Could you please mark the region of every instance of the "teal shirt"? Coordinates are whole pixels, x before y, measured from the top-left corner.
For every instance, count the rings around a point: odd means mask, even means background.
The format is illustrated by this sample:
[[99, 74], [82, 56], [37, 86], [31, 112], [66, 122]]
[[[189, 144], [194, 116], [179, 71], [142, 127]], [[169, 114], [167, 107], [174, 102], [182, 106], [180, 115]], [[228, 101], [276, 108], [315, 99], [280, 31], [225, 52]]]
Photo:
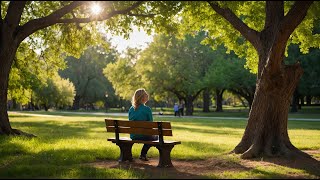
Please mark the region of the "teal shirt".
[[[131, 106], [128, 112], [129, 121], [148, 121], [153, 122], [153, 118], [151, 108], [143, 104], [141, 104], [136, 111], [133, 106]], [[136, 139], [143, 136], [144, 135], [136, 134], [130, 134], [130, 138], [132, 139]]]

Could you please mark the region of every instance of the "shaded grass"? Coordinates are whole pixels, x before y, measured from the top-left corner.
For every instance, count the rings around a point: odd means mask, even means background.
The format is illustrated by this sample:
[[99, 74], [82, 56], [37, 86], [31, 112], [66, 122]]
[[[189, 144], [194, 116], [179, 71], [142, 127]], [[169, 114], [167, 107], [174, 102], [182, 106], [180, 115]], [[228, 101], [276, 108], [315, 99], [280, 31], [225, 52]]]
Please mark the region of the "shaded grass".
[[[0, 178], [113, 178], [149, 178], [150, 174], [132, 169], [114, 168], [96, 168], [83, 164], [102, 160], [117, 160], [120, 150], [115, 144], [106, 141], [107, 138], [114, 137], [114, 133], [107, 133], [105, 129], [104, 117], [86, 116], [88, 117], [73, 116], [69, 115], [60, 117], [38, 117], [14, 115], [9, 117], [13, 127], [39, 136], [31, 139], [22, 137], [6, 137], [0, 136]], [[173, 129], [173, 137], [164, 137], [168, 140], [179, 140], [183, 144], [175, 146], [172, 151], [171, 156], [173, 160], [203, 160], [215, 157], [220, 157], [234, 148], [239, 143], [245, 128], [247, 122], [244, 120], [224, 120], [192, 118], [173, 118], [167, 119], [160, 117], [155, 117], [155, 121], [171, 121]], [[320, 149], [320, 122], [289, 121], [289, 135], [293, 144], [300, 149], [313, 150]], [[241, 177], [246, 178], [250, 177], [263, 178], [277, 178], [285, 177], [284, 175], [291, 172], [297, 173], [304, 177], [313, 177], [307, 173], [290, 168], [260, 169], [256, 167], [247, 172], [234, 173], [233, 171], [227, 171], [220, 174], [209, 174], [204, 177], [211, 178], [230, 178]], [[132, 151], [135, 159], [139, 156], [142, 144], [134, 144]], [[149, 150], [148, 156], [158, 158], [159, 154], [155, 147]], [[229, 159], [225, 157], [227, 162], [238, 163], [239, 159], [235, 158]], [[117, 119], [124, 119], [127, 117], [109, 117]]]

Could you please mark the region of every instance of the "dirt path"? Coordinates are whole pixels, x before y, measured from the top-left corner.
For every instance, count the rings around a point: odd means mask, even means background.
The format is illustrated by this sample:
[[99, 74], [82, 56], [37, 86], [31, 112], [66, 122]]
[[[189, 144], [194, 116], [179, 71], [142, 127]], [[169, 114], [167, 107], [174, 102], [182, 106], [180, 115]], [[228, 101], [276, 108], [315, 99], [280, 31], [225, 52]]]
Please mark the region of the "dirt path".
[[[91, 163], [88, 165], [100, 168], [116, 168], [129, 169], [140, 172], [150, 179], [157, 178], [188, 179], [194, 179], [209, 178], [205, 175], [211, 174], [210, 178], [222, 178], [216, 175], [225, 172], [233, 173], [246, 172], [251, 170], [258, 166], [267, 167], [272, 166], [274, 167], [281, 166], [298, 169], [301, 169], [310, 174], [312, 178], [320, 179], [320, 150], [304, 151], [313, 156], [314, 159], [301, 159], [291, 160], [275, 158], [270, 158], [262, 160], [258, 159], [244, 160], [240, 159], [239, 162], [234, 162], [229, 160], [217, 158], [212, 158], [205, 160], [172, 160], [174, 167], [172, 168], [157, 168], [158, 160], [157, 158], [151, 158], [150, 161], [145, 162], [135, 159], [134, 162], [127, 162], [119, 163], [114, 160], [101, 160], [94, 163]], [[295, 173], [283, 175], [274, 173], [275, 174], [267, 174], [266, 177], [281, 178], [290, 179], [303, 178], [301, 179], [310, 178], [310, 176], [307, 177], [302, 174], [297, 174]], [[237, 156], [239, 155], [222, 155], [228, 157]], [[249, 177], [252, 178], [262, 178], [261, 177]], [[313, 155], [317, 154], [317, 156]]]

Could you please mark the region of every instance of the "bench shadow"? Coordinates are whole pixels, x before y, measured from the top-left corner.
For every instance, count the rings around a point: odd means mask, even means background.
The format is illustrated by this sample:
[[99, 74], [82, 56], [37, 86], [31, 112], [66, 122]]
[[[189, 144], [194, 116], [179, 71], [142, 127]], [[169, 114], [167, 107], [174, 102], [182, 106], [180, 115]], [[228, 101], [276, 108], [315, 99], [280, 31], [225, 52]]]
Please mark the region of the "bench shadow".
[[97, 167], [122, 169], [134, 171], [140, 174], [149, 179], [201, 179], [208, 178], [208, 177], [180, 171], [174, 166], [173, 167], [169, 167], [161, 168], [157, 167], [158, 161], [159, 160], [155, 158], [146, 162], [135, 159], [131, 162], [125, 161], [127, 162], [120, 162], [113, 160], [102, 160], [101, 158], [100, 162], [95, 165]]

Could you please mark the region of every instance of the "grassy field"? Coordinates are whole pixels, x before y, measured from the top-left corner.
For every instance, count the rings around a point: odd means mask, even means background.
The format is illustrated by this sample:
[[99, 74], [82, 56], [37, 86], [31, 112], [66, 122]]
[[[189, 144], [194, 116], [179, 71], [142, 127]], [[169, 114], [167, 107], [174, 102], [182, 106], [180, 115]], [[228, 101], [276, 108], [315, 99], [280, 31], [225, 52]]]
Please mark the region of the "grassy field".
[[[120, 151], [118, 147], [110, 142], [105, 140], [109, 137], [114, 137], [114, 133], [107, 133], [105, 129], [104, 118], [107, 117], [89, 115], [83, 116], [68, 115], [55, 112], [59, 116], [39, 117], [24, 115], [18, 115], [10, 114], [10, 120], [13, 127], [37, 135], [37, 137], [32, 139], [21, 137], [0, 137], [0, 178], [115, 178], [119, 179], [126, 178], [134, 179], [139, 178], [155, 178], [150, 171], [139, 170], [132, 168], [100, 168], [88, 164], [100, 161], [116, 162]], [[154, 121], [172, 121], [174, 137], [165, 137], [166, 140], [178, 140], [183, 143], [174, 147], [171, 154], [173, 162], [196, 162], [200, 163], [212, 159], [218, 159], [226, 164], [239, 164], [241, 161], [237, 155], [225, 155], [239, 143], [246, 125], [246, 120], [233, 120], [213, 119], [189, 118], [167, 118], [159, 116], [155, 116]], [[218, 171], [207, 171], [199, 176], [201, 178], [292, 178], [296, 177], [309, 178], [319, 178], [319, 176], [304, 170], [273, 164], [269, 165], [258, 165], [249, 169], [235, 170], [232, 168], [228, 168]], [[291, 141], [298, 148], [304, 150], [320, 150], [320, 122], [302, 121], [289, 121], [288, 126], [288, 130]], [[142, 145], [136, 143], [133, 147], [133, 154], [134, 158], [138, 158]], [[153, 159], [157, 159], [159, 155], [156, 148], [151, 148], [147, 155]], [[171, 177], [162, 170], [161, 178], [169, 178]], [[111, 117], [118, 119], [124, 119], [127, 117]], [[320, 157], [320, 153], [316, 153], [314, 157]], [[219, 167], [225, 165], [220, 163]]]

